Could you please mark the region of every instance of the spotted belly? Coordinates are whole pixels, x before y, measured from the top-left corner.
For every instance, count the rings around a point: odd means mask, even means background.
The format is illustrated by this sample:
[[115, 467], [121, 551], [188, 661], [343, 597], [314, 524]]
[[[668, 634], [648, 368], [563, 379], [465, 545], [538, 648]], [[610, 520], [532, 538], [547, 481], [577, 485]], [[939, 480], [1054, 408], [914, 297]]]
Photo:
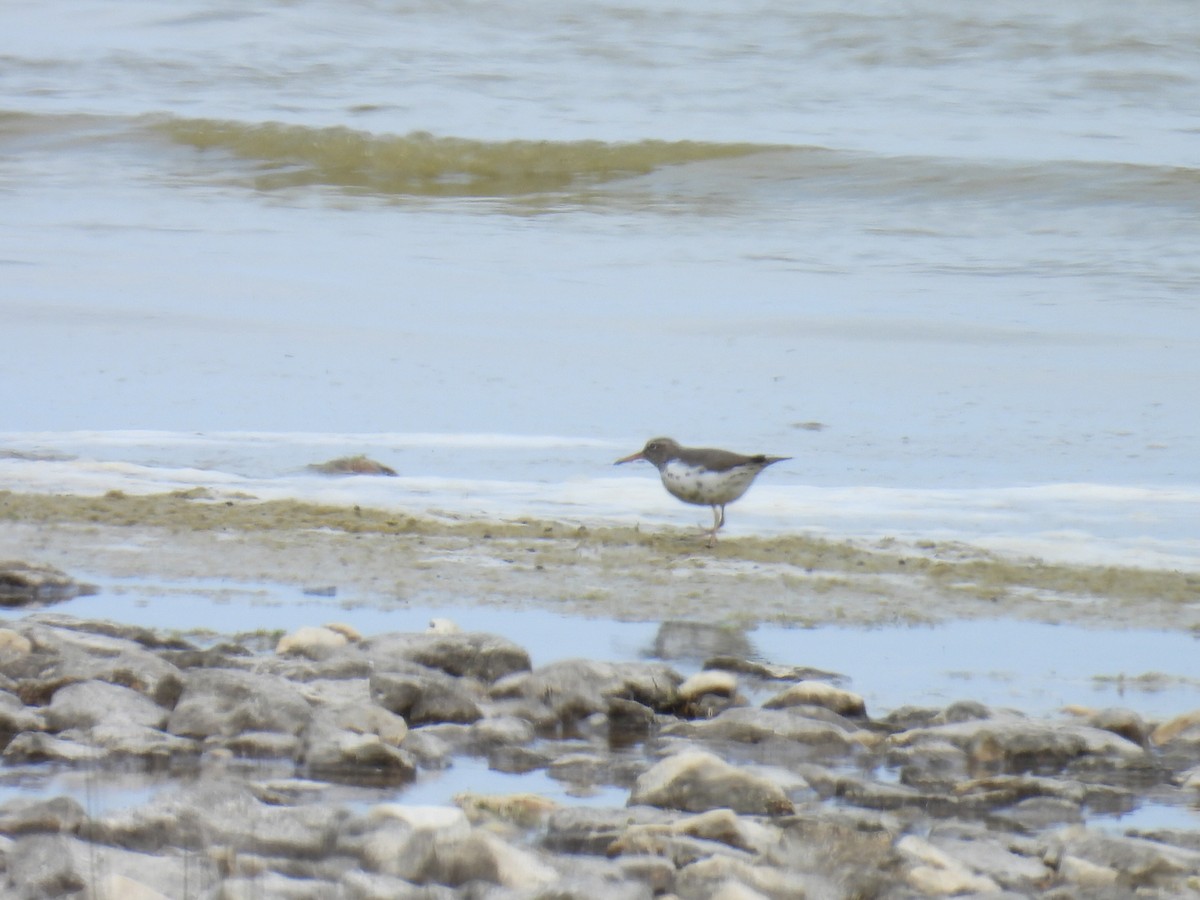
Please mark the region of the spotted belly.
[[700, 505], [722, 505], [732, 502], [744, 494], [756, 476], [759, 468], [751, 466], [740, 466], [720, 472], [714, 472], [702, 467], [690, 466], [673, 459], [661, 468], [661, 478], [665, 487], [672, 495], [685, 502]]

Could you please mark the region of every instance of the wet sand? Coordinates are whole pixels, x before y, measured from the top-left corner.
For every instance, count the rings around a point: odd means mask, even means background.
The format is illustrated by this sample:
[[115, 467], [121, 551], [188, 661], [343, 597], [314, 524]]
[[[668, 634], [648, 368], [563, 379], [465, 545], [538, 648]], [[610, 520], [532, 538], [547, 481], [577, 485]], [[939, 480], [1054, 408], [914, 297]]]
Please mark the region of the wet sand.
[[199, 490], [145, 496], [111, 493], [97, 497], [0, 493], [0, 556], [49, 564], [70, 572], [119, 578], [210, 579], [292, 585], [302, 589], [335, 586], [339, 596], [363, 603], [399, 599], [428, 606], [488, 604], [637, 621], [677, 618], [751, 626], [760, 623], [864, 626], [1000, 618], [1112, 628], [1200, 630], [1200, 574], [1122, 567], [1076, 566], [1002, 557], [963, 544], [879, 542], [873, 545], [823, 540], [809, 536], [725, 537], [709, 550], [695, 531], [665, 528], [644, 529], [541, 520], [490, 521], [453, 515], [412, 517], [393, 511], [220, 497]]

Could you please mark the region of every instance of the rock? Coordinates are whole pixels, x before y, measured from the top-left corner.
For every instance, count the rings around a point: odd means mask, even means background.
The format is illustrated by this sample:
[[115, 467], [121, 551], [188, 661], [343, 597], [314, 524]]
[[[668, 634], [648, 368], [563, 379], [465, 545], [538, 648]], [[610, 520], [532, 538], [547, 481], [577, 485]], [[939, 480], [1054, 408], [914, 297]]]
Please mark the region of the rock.
[[[492, 835], [451, 824], [451, 827], [384, 829], [369, 836], [364, 852], [364, 863], [372, 870], [395, 876], [416, 884], [437, 884], [458, 888], [474, 881], [495, 884], [514, 890], [530, 890], [550, 884], [558, 879], [557, 873], [530, 853], [510, 845]], [[461, 811], [455, 810], [465, 823]]]
[[736, 676], [728, 672], [716, 670], [702, 670], [686, 679], [677, 689], [681, 703], [692, 703], [705, 694], [714, 694], [724, 697], [732, 697], [736, 695], [738, 683]]
[[433, 669], [408, 673], [382, 672], [372, 674], [369, 683], [372, 700], [384, 709], [402, 717], [413, 726], [431, 723], [452, 723], [469, 724], [482, 718], [483, 714], [477, 701], [482, 699], [482, 691], [467, 679], [453, 678]]
[[993, 718], [993, 713], [987, 706], [979, 702], [966, 700], [953, 703], [943, 709], [935, 716], [933, 724], [953, 724]]
[[1148, 761], [1145, 751], [1139, 746], [1111, 732], [1079, 724], [1033, 720], [1017, 716], [970, 720], [925, 728], [918, 728], [892, 735], [886, 740], [889, 747], [912, 746], [924, 741], [947, 741], [965, 750], [975, 766], [1000, 772], [1056, 771], [1075, 761], [1085, 757], [1114, 766], [1145, 766]]
[[844, 675], [808, 667], [769, 664], [737, 656], [718, 656], [705, 659], [704, 669], [718, 669], [738, 673], [765, 681], [800, 681], [815, 680], [833, 683], [842, 683], [848, 680]]
[[398, 783], [410, 780], [416, 775], [416, 762], [400, 746], [407, 734], [407, 726], [402, 718], [370, 703], [351, 706], [319, 708], [312, 716], [301, 737], [298, 759], [311, 776], [329, 779], [349, 780], [359, 783]]
[[143, 883], [125, 875], [113, 873], [109, 873], [99, 878], [94, 887], [94, 894], [95, 900], [172, 900], [167, 895], [150, 887]]
[[755, 649], [743, 631], [732, 627], [702, 623], [670, 620], [661, 624], [654, 640], [653, 655], [663, 660], [678, 659], [703, 660], [709, 657], [727, 657], [750, 658], [755, 656]]
[[277, 655], [298, 655], [313, 659], [327, 658], [348, 644], [349, 640], [346, 634], [333, 628], [321, 626], [305, 626], [280, 638], [275, 649]]
[[166, 723], [169, 713], [144, 695], [132, 689], [101, 681], [90, 680], [66, 685], [55, 692], [45, 713], [47, 726], [51, 731], [61, 731], [72, 728], [85, 729], [104, 724], [137, 725], [160, 730]]
[[392, 468], [370, 459], [364, 455], [337, 458], [321, 463], [310, 464], [307, 468], [320, 474], [331, 475], [378, 475], [394, 477], [397, 473]]
[[343, 874], [340, 883], [343, 894], [332, 894], [333, 897], [343, 897], [347, 900], [459, 900], [460, 893], [448, 888], [439, 888], [435, 886], [418, 886], [398, 877], [351, 869]]
[[813, 751], [828, 755], [842, 756], [856, 748], [853, 726], [848, 722], [842, 725], [810, 718], [797, 708], [769, 709], [742, 707], [728, 709], [712, 719], [694, 722], [681, 722], [664, 728], [663, 734], [691, 737], [702, 740], [727, 740], [750, 744], [781, 742], [790, 744], [792, 752]]
[[300, 738], [296, 735], [273, 731], [246, 731], [229, 737], [213, 736], [204, 741], [205, 752], [211, 754], [229, 753], [235, 756], [250, 759], [291, 759], [298, 755], [301, 749]]
[[638, 778], [629, 800], [630, 805], [646, 805], [695, 812], [726, 807], [740, 813], [775, 815], [793, 812], [793, 804], [777, 783], [747, 770], [730, 765], [715, 755], [704, 751], [685, 751], [662, 760]]
[[2, 756], [7, 763], [25, 763], [52, 762], [72, 764], [96, 763], [103, 760], [106, 754], [104, 750], [72, 740], [37, 732], [23, 732], [13, 737], [4, 750]]
[[886, 752], [887, 765], [898, 769], [899, 783], [925, 791], [940, 791], [946, 794], [957, 788], [966, 780], [969, 769], [969, 760], [965, 751], [947, 741], [927, 741], [904, 747], [890, 746]]
[[759, 892], [738, 881], [727, 881], [721, 883], [709, 896], [709, 900], [770, 900], [767, 895]]
[[33, 646], [32, 642], [22, 634], [10, 628], [0, 628], [0, 663], [8, 663], [18, 658], [26, 656], [32, 652]]
[[322, 900], [326, 898], [339, 896], [338, 884], [322, 879], [290, 877], [274, 872], [256, 873], [247, 877], [230, 877], [223, 879], [214, 900], [262, 900], [267, 897], [273, 900]]
[[1058, 874], [1065, 880], [1084, 888], [1099, 889], [1110, 887], [1116, 884], [1120, 874], [1116, 869], [1106, 866], [1099, 865], [1080, 858], [1065, 854], [1061, 859], [1058, 866]]
[[758, 865], [752, 860], [735, 858], [724, 853], [700, 858], [681, 867], [676, 880], [676, 890], [682, 897], [709, 897], [725, 892], [725, 896], [735, 897], [804, 898], [815, 896], [839, 896], [829, 890], [832, 886], [824, 885], [814, 888], [807, 876], [768, 864]]
[[197, 741], [169, 734], [149, 726], [136, 724], [106, 723], [92, 727], [87, 733], [88, 741], [92, 746], [106, 750], [111, 756], [136, 758], [146, 763], [164, 763], [170, 760], [198, 755], [201, 749]]
[[1140, 838], [1112, 835], [1073, 825], [1054, 833], [1050, 839], [1057, 845], [1063, 858], [1074, 857], [1104, 869], [1111, 869], [1119, 873], [1122, 881], [1135, 887], [1170, 889], [1181, 885], [1182, 880], [1200, 876], [1200, 851], [1176, 847]]
[[840, 715], [860, 717], [866, 715], [865, 704], [862, 696], [820, 681], [803, 681], [788, 687], [763, 703], [764, 708], [773, 709], [804, 705], [814, 705], [829, 709]]
[[[131, 639], [82, 630], [80, 623], [72, 619], [72, 628], [45, 625], [48, 616], [22, 623], [23, 634], [33, 645], [33, 653], [6, 668], [9, 673], [20, 680], [20, 697], [27, 703], [43, 705], [63, 686], [75, 682], [98, 681], [133, 689], [167, 709], [175, 703], [182, 688], [182, 673], [173, 665]], [[68, 618], [55, 616], [55, 622]]]
[[16, 695], [6, 691], [0, 691], [0, 735], [18, 733], [22, 731], [42, 731], [46, 726], [43, 712], [37, 708], [25, 705]]
[[609, 848], [609, 853], [635, 853], [642, 849], [662, 844], [658, 839], [669, 837], [682, 836], [721, 844], [739, 851], [764, 857], [781, 845], [781, 835], [779, 829], [736, 814], [728, 808], [717, 808], [706, 812], [681, 817], [665, 823], [629, 824]]
[[630, 825], [669, 823], [676, 820], [680, 814], [648, 806], [632, 806], [628, 808], [600, 808], [581, 806], [564, 806], [551, 813], [546, 823], [546, 831], [542, 841], [544, 846], [553, 852], [571, 854], [606, 855]]
[[187, 737], [234, 736], [247, 731], [278, 732], [293, 735], [298, 734], [308, 722], [311, 712], [309, 704], [293, 685], [278, 676], [239, 671], [215, 669], [188, 672], [184, 689], [167, 723], [167, 730], [174, 734]]
[[0, 834], [15, 836], [32, 833], [57, 832], [76, 832], [88, 819], [82, 806], [70, 797], [61, 796], [49, 799], [15, 798], [0, 805]]
[[942, 896], [969, 893], [997, 893], [1001, 888], [989, 877], [975, 873], [970, 868], [923, 839], [912, 835], [907, 835], [897, 842], [896, 849], [913, 863], [907, 874], [907, 879], [910, 885], [926, 894]]
[[411, 805], [400, 803], [381, 803], [373, 806], [368, 813], [368, 818], [374, 823], [389, 822], [399, 822], [414, 830], [423, 830], [464, 837], [470, 832], [470, 824], [466, 812], [458, 806], [432, 805]]
[[217, 871], [202, 857], [157, 856], [84, 841], [64, 835], [31, 835], [18, 840], [9, 850], [7, 872], [9, 883], [21, 887], [20, 897], [51, 897], [70, 896], [81, 892], [98, 877], [105, 889], [129, 887], [132, 893], [108, 896], [127, 900], [158, 895], [174, 898], [199, 895], [217, 882]]
[[1053, 873], [1041, 858], [1016, 852], [1003, 845], [997, 837], [983, 833], [971, 839], [947, 837], [933, 837], [929, 839], [931, 844], [966, 870], [990, 879], [1003, 888], [1028, 894], [1053, 877]]
[[560, 809], [560, 805], [549, 799], [533, 794], [484, 795], [466, 792], [455, 795], [453, 799], [472, 824], [498, 821], [512, 823], [523, 828], [531, 828], [545, 823], [553, 813]]
[[40, 612], [26, 617], [24, 623], [32, 627], [43, 627], [56, 630], [60, 633], [64, 631], [75, 632], [85, 635], [95, 635], [118, 639], [125, 644], [155, 651], [171, 649], [176, 650], [189, 649], [193, 646], [183, 638], [171, 633], [165, 634], [150, 628], [138, 625], [104, 620], [91, 620], [61, 613]]
[[1132, 710], [1121, 708], [1107, 708], [1095, 712], [1088, 717], [1087, 724], [1092, 727], [1112, 732], [1142, 747], [1148, 746], [1150, 730], [1147, 724], [1139, 714]]
[[50, 566], [14, 561], [0, 562], [0, 606], [11, 607], [52, 604], [96, 593], [95, 586], [77, 582], [61, 571]]
[[377, 672], [407, 671], [412, 663], [439, 670], [454, 677], [468, 676], [490, 683], [515, 672], [530, 671], [531, 665], [527, 651], [507, 639], [485, 633], [416, 634], [396, 633], [373, 637], [363, 642], [364, 649]]
[[517, 748], [529, 744], [535, 740], [536, 734], [532, 724], [527, 720], [515, 716], [501, 715], [481, 719], [472, 724], [469, 733], [469, 744], [475, 750], [487, 756], [492, 750]]
[[530, 673], [505, 679], [493, 687], [492, 696], [498, 699], [520, 699], [526, 702], [517, 708], [517, 713], [531, 720], [535, 726], [545, 727], [576, 722], [598, 713], [606, 713], [614, 700], [630, 700], [654, 710], [671, 711], [679, 704], [677, 688], [682, 679], [676, 672], [660, 664], [631, 663], [621, 665], [585, 660], [571, 659], [551, 663]]
[[350, 813], [328, 803], [305, 804], [294, 807], [280, 807], [261, 803], [247, 785], [219, 777], [198, 779], [179, 789], [157, 794], [150, 802], [133, 809], [118, 810], [91, 822], [90, 829], [97, 841], [158, 855], [168, 848], [208, 852], [220, 848], [233, 848], [238, 854], [301, 860], [322, 859], [336, 846]]
[[745, 704], [737, 692], [738, 681], [735, 675], [729, 672], [718, 670], [704, 670], [689, 677], [678, 687], [679, 703], [678, 713], [687, 718], [709, 718], [736, 704]]
[[1175, 717], [1157, 726], [1150, 734], [1149, 739], [1152, 744], [1160, 747], [1176, 740], [1185, 739], [1193, 743], [1200, 743], [1200, 710], [1194, 710]]

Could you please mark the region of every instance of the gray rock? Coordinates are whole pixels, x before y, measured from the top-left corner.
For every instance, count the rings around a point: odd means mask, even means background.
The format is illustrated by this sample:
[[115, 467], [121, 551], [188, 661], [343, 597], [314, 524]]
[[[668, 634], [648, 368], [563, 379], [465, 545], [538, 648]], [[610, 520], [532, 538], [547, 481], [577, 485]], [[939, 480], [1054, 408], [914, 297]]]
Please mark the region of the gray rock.
[[557, 853], [605, 855], [630, 825], [664, 825], [675, 821], [680, 817], [679, 813], [647, 806], [637, 806], [616, 809], [579, 806], [567, 806], [554, 811], [548, 818], [542, 844], [548, 849]]
[[570, 659], [548, 664], [529, 674], [506, 679], [493, 688], [492, 696], [499, 699], [518, 699], [523, 702], [514, 707], [515, 713], [531, 720], [536, 726], [547, 727], [559, 724], [571, 724], [596, 714], [606, 714], [614, 700], [633, 701], [653, 710], [670, 711], [678, 705], [678, 686], [682, 681], [681, 675], [661, 664], [631, 663], [619, 665], [588, 660]]
[[1142, 747], [1148, 747], [1151, 729], [1142, 717], [1135, 711], [1123, 708], [1105, 708], [1092, 713], [1086, 723], [1092, 727], [1110, 731]]
[[358, 705], [317, 709], [302, 735], [298, 759], [311, 776], [332, 779], [350, 780], [360, 783], [398, 783], [410, 780], [415, 776], [416, 765], [412, 757], [400, 747], [408, 732], [403, 719], [377, 706], [363, 704]]
[[886, 764], [898, 770], [900, 783], [926, 791], [940, 791], [947, 793], [966, 780], [969, 769], [969, 761], [966, 751], [946, 741], [928, 741], [910, 746], [889, 748], [886, 753]]
[[144, 695], [132, 689], [101, 681], [89, 680], [66, 685], [55, 692], [45, 714], [47, 725], [50, 730], [61, 731], [72, 728], [84, 729], [103, 724], [127, 724], [159, 729], [164, 726], [168, 717], [167, 711]]
[[[85, 841], [63, 835], [36, 835], [20, 839], [9, 849], [7, 870], [8, 884], [20, 891], [12, 896], [32, 898], [71, 896], [91, 885], [138, 885], [168, 897], [202, 896], [218, 882], [218, 874], [213, 864], [199, 854], [187, 856], [147, 854]], [[127, 892], [119, 896], [132, 896]]]
[[974, 719], [926, 728], [918, 728], [892, 735], [887, 740], [887, 747], [905, 747], [928, 741], [947, 741], [965, 750], [974, 765], [1002, 772], [1054, 771], [1084, 757], [1114, 766], [1142, 766], [1150, 764], [1146, 752], [1142, 747], [1114, 733], [1085, 725], [1010, 716]]
[[40, 731], [46, 727], [43, 712], [39, 708], [27, 706], [14, 694], [7, 691], [0, 691], [0, 733], [14, 734], [24, 731]]
[[821, 681], [803, 681], [789, 686], [763, 703], [764, 708], [770, 709], [806, 705], [813, 705], [823, 707], [843, 716], [863, 717], [866, 713], [864, 700], [860, 695], [831, 685]]
[[810, 667], [769, 664], [737, 656], [717, 656], [704, 660], [704, 668], [731, 671], [765, 681], [802, 681], [813, 680], [839, 684], [847, 682], [846, 676], [831, 672]]
[[470, 726], [469, 745], [476, 751], [485, 755], [498, 748], [512, 748], [524, 746], [534, 741], [536, 734], [532, 724], [528, 720], [513, 716], [501, 715], [478, 720]]
[[24, 732], [15, 736], [4, 749], [2, 756], [7, 763], [23, 763], [52, 762], [73, 764], [96, 763], [104, 760], [106, 751], [72, 739], [66, 735], [57, 737], [39, 732]]
[[117, 723], [98, 725], [88, 730], [87, 739], [92, 746], [104, 749], [112, 756], [136, 758], [144, 762], [160, 764], [173, 759], [198, 755], [202, 749], [195, 740], [177, 736], [143, 725]]
[[532, 890], [552, 884], [559, 879], [558, 873], [531, 853], [513, 846], [484, 830], [471, 830], [464, 819], [446, 826], [409, 827], [395, 823], [371, 835], [365, 846], [364, 861], [369, 869], [398, 877], [416, 884], [436, 884], [459, 887], [475, 882], [489, 883], [516, 890]]
[[815, 885], [814, 880], [805, 874], [794, 872], [769, 864], [760, 864], [754, 859], [739, 859], [727, 853], [701, 858], [682, 867], [676, 879], [676, 891], [683, 900], [755, 900], [759, 898], [799, 898], [846, 895], [828, 891], [833, 886]]
[[638, 778], [629, 799], [629, 805], [645, 805], [696, 812], [720, 808], [728, 808], [740, 813], [775, 815], [792, 812], [794, 808], [791, 800], [776, 782], [748, 770], [730, 765], [713, 754], [703, 751], [685, 751], [662, 760]]
[[182, 676], [176, 667], [134, 641], [124, 637], [85, 630], [81, 627], [52, 627], [37, 619], [21, 623], [21, 631], [34, 647], [33, 652], [5, 666], [7, 673], [20, 682], [20, 696], [25, 703], [47, 704], [54, 693], [65, 685], [77, 682], [95, 680], [131, 688], [164, 707], [172, 707], [181, 690]]
[[262, 900], [267, 897], [273, 900], [323, 900], [338, 896], [338, 884], [318, 879], [288, 877], [270, 871], [247, 877], [233, 877], [222, 880], [213, 900]]
[[31, 626], [45, 626], [62, 631], [72, 631], [121, 639], [151, 650], [174, 649], [185, 649], [192, 646], [188, 641], [174, 634], [160, 632], [153, 629], [138, 625], [107, 620], [88, 619], [62, 613], [40, 612], [27, 617], [24, 622]]
[[238, 757], [253, 759], [292, 759], [300, 752], [301, 746], [299, 736], [275, 731], [248, 731], [228, 737], [213, 736], [203, 742], [204, 752], [225, 750]]
[[56, 797], [48, 799], [15, 798], [0, 805], [0, 833], [11, 836], [43, 832], [76, 832], [87, 819], [86, 813], [79, 803], [68, 797]]
[[663, 734], [691, 737], [702, 740], [722, 740], [753, 744], [768, 742], [784, 742], [792, 744], [797, 754], [808, 748], [824, 754], [845, 755], [857, 747], [851, 737], [855, 729], [850, 723], [838, 724], [811, 718], [798, 708], [766, 709], [743, 707], [729, 709], [712, 719], [694, 722], [683, 722], [663, 728]]
[[445, 722], [467, 724], [477, 721], [484, 716], [478, 702], [483, 694], [470, 679], [454, 678], [436, 670], [401, 672], [377, 672], [370, 677], [371, 699], [383, 708], [402, 717], [412, 726]]
[[1095, 865], [1115, 870], [1120, 874], [1121, 881], [1130, 886], [1141, 888], [1166, 888], [1181, 887], [1184, 879], [1200, 877], [1200, 851], [1172, 846], [1140, 838], [1112, 835], [1075, 825], [1054, 833], [1050, 838], [1063, 854], [1083, 859]]
[[52, 604], [95, 593], [95, 586], [77, 582], [65, 573], [53, 567], [16, 561], [0, 562], [0, 606], [11, 607]]
[[1053, 873], [1040, 857], [1015, 852], [1005, 845], [1000, 837], [989, 835], [981, 835], [974, 839], [931, 837], [929, 843], [971, 871], [988, 877], [1003, 888], [1024, 892], [1029, 892], [1052, 877]]
[[370, 872], [352, 870], [343, 874], [339, 884], [342, 894], [332, 894], [347, 900], [461, 900], [462, 894], [453, 888], [437, 885], [416, 885], [399, 877]]
[[309, 704], [295, 687], [278, 676], [220, 669], [192, 671], [187, 674], [183, 692], [168, 721], [167, 728], [171, 733], [187, 737], [232, 736], [247, 731], [264, 731], [297, 735], [307, 723], [311, 712]]
[[284, 807], [261, 803], [247, 786], [234, 779], [202, 778], [178, 790], [166, 792], [136, 809], [120, 810], [93, 820], [91, 828], [96, 840], [154, 854], [169, 848], [213, 852], [225, 847], [236, 853], [305, 861], [323, 858], [332, 852], [349, 812], [334, 805], [321, 803]]
[[397, 633], [373, 637], [361, 645], [377, 672], [406, 671], [413, 663], [441, 671], [454, 677], [467, 676], [489, 683], [516, 672], [527, 671], [531, 668], [529, 655], [523, 648], [499, 636], [481, 633], [434, 634], [430, 633]]

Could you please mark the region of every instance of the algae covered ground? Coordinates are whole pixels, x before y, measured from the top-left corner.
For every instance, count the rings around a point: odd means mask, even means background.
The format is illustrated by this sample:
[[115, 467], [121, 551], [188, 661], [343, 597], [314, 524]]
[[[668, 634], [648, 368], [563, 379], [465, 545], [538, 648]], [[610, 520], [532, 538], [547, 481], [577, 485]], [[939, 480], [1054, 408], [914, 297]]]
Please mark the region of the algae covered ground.
[[286, 584], [308, 589], [336, 587], [339, 597], [362, 603], [485, 604], [530, 606], [622, 620], [690, 619], [748, 625], [767, 622], [801, 625], [876, 625], [1003, 617], [1048, 622], [1174, 630], [1200, 628], [1200, 574], [1127, 567], [1080, 566], [1004, 557], [962, 544], [836, 541], [806, 536], [726, 537], [709, 550], [696, 532], [522, 519], [502, 521], [447, 515], [410, 516], [396, 511], [215, 495], [196, 490], [161, 494], [52, 495], [0, 492], [0, 557], [52, 564], [76, 576], [216, 580]]

